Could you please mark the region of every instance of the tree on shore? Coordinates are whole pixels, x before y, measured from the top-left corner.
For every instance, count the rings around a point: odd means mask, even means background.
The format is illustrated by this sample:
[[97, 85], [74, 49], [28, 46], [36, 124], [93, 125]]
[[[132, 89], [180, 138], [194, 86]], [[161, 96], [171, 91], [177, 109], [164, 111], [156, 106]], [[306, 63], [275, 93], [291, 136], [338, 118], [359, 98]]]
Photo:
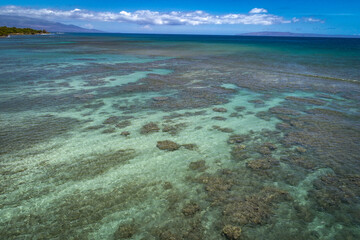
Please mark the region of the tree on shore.
[[37, 34], [48, 33], [45, 29], [41, 30], [37, 30], [29, 28], [23, 28], [9, 27], [3, 26], [1, 27], [0, 28], [0, 36], [17, 35], [32, 35]]

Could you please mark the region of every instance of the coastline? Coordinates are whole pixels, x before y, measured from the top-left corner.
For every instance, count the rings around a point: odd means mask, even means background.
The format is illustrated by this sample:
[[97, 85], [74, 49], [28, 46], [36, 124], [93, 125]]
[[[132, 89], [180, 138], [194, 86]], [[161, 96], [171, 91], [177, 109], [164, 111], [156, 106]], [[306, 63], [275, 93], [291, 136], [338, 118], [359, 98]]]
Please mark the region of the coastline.
[[52, 35], [52, 33], [43, 33], [29, 34], [17, 33], [13, 33], [15, 34], [10, 34], [6, 36], [0, 36], [0, 38], [10, 38], [12, 36], [24, 36], [39, 35]]
[[44, 29], [43, 30], [39, 30], [28, 28], [19, 28], [13, 27], [1, 26], [0, 29], [0, 36], [3, 37], [8, 37], [18, 35], [36, 35], [49, 34], [49, 32]]

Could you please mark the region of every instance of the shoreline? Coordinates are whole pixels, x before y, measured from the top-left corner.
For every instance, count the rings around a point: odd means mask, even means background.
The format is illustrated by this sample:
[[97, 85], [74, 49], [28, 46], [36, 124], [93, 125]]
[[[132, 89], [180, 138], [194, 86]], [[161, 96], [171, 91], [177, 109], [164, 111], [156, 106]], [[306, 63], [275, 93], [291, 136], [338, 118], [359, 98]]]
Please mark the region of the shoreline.
[[39, 35], [52, 35], [52, 33], [42, 33], [30, 34], [14, 33], [15, 34], [10, 34], [6, 36], [0, 36], [0, 38], [10, 38], [12, 36], [24, 36]]

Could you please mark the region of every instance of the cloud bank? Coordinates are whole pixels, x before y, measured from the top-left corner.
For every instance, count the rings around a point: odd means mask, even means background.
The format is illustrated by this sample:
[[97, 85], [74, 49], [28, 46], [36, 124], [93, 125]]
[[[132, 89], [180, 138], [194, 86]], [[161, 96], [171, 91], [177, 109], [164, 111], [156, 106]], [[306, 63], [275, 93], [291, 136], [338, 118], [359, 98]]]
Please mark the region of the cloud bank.
[[[73, 19], [91, 21], [130, 23], [147, 26], [156, 25], [193, 25], [216, 24], [216, 25], [225, 24], [267, 25], [291, 23], [296, 21], [292, 20], [288, 20], [281, 16], [269, 14], [267, 10], [262, 8], [254, 8], [247, 13], [244, 14], [232, 13], [221, 15], [215, 15], [200, 11], [183, 12], [179, 11], [166, 12], [162, 12], [146, 10], [140, 10], [132, 12], [123, 11], [117, 12], [103, 12], [91, 11], [82, 9], [64, 10], [41, 8], [43, 9], [27, 8], [16, 6], [4, 6], [0, 8], [0, 14], [5, 15], [14, 15], [41, 18], [45, 18], [49, 20], [64, 20]], [[319, 22], [322, 20], [314, 19], [319, 21], [307, 21], [310, 22]]]

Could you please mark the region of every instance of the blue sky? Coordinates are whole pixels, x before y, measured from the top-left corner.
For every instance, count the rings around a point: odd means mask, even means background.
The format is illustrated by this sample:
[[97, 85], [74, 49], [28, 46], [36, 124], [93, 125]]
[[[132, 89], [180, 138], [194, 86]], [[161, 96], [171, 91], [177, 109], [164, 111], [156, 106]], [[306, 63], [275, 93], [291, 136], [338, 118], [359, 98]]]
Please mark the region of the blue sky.
[[2, 0], [0, 4], [0, 14], [7, 14], [23, 16], [37, 17], [69, 24], [73, 24], [88, 28], [94, 28], [111, 32], [165, 33], [210, 34], [233, 34], [262, 31], [284, 31], [306, 33], [339, 34], [354, 35], [360, 34], [360, 1], [350, 0], [346, 1], [332, 0], [274, 0], [270, 1], [260, 0], [247, 1], [239, 0], [191, 0], [151, 0], [121, 0], [117, 1], [103, 0], [99, 1], [91, 0], [86, 1], [70, 0], [55, 1], [45, 0], [34, 0], [30, 1], [18, 0]]

